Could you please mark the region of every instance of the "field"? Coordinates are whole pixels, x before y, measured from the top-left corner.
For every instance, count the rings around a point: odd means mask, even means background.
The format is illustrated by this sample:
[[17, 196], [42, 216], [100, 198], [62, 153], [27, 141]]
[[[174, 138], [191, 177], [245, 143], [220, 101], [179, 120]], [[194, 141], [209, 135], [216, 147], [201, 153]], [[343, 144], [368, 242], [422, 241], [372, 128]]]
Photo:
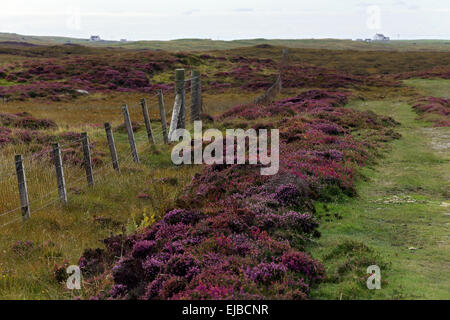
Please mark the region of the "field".
[[[447, 41], [393, 42], [387, 45], [365, 44], [341, 40], [262, 40], [227, 42], [189, 40], [155, 43], [109, 43], [93, 45], [66, 39], [19, 38], [4, 34], [0, 41], [23, 41], [0, 44], [0, 298], [7, 299], [200, 299], [449, 299], [450, 283], [446, 276], [450, 272], [448, 226], [449, 184], [449, 124], [450, 60]], [[171, 145], [164, 145], [156, 91], [163, 90], [167, 116], [169, 120], [174, 102], [174, 71], [178, 68], [202, 72], [203, 123], [205, 128], [276, 128], [280, 129], [280, 171], [275, 177], [261, 177], [257, 171], [242, 165], [173, 165], [170, 159]], [[31, 209], [31, 220], [21, 223], [14, 154], [24, 154]], [[59, 204], [50, 146], [59, 141], [62, 149], [69, 203]], [[142, 163], [133, 163], [121, 111], [122, 103], [129, 106]], [[270, 87], [279, 75], [283, 46], [289, 47], [287, 67], [281, 70], [282, 91], [266, 106], [252, 103]], [[90, 137], [95, 186], [87, 187], [79, 139], [84, 130]], [[113, 171], [102, 123], [112, 123], [119, 156], [120, 172]], [[83, 289], [71, 291], [65, 287], [65, 267], [78, 263], [83, 273]], [[146, 97], [157, 144], [149, 144], [138, 102]], [[382, 290], [367, 290], [367, 267], [376, 264], [382, 269]], [[187, 81], [187, 102], [191, 89]]]
[[374, 50], [395, 51], [450, 51], [450, 42], [447, 40], [392, 40], [388, 42], [372, 42], [370, 43], [355, 41], [348, 39], [248, 39], [227, 41], [206, 39], [179, 39], [168, 41], [130, 41], [125, 43], [117, 41], [110, 41], [92, 42], [87, 39], [70, 38], [66, 37], [36, 36], [29, 36], [7, 33], [0, 33], [0, 42], [24, 42], [28, 44], [43, 45], [77, 44], [81, 45], [96, 47], [114, 47], [132, 49], [145, 49], [173, 51], [186, 51], [227, 50], [267, 44], [275, 46], [282, 46], [292, 48], [337, 50], [357, 50], [370, 51]]

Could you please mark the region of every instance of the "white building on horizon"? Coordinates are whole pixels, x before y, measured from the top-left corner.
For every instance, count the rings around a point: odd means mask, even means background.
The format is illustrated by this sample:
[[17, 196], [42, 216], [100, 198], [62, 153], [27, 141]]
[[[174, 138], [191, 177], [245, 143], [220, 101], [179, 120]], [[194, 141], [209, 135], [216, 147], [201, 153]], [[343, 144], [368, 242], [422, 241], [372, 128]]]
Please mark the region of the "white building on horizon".
[[373, 39], [375, 41], [389, 41], [390, 39], [390, 38], [383, 35], [383, 34], [378, 33], [376, 34], [375, 35]]

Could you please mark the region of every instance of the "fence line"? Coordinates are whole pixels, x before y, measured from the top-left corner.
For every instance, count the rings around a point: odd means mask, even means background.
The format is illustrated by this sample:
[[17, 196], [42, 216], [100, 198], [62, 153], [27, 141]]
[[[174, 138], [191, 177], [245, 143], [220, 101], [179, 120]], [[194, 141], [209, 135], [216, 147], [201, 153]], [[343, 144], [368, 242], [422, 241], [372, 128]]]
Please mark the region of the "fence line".
[[[61, 198], [56, 198], [47, 202], [43, 205], [37, 208], [38, 209], [33, 209], [33, 213], [38, 212], [48, 207], [58, 201]], [[23, 217], [19, 216], [10, 221], [0, 225], [0, 229], [15, 222], [19, 221]], [[124, 160], [123, 165], [133, 164], [132, 154], [129, 154]], [[108, 167], [106, 164], [92, 172], [97, 175], [105, 171]], [[71, 183], [76, 185], [70, 188], [74, 188], [78, 187], [77, 183], [86, 178], [85, 176], [82, 176]], [[22, 207], [18, 207], [14, 209], [0, 215], [1, 217], [19, 210]], [[43, 198], [35, 199], [28, 204], [32, 207], [31, 205], [34, 204], [40, 200], [42, 201]], [[96, 180], [99, 182], [104, 180], [106, 176], [100, 177]], [[78, 190], [67, 191], [67, 195], [72, 194]], [[46, 195], [49, 195], [58, 191], [58, 189], [56, 189]], [[145, 134], [139, 135], [139, 139], [144, 138]], [[141, 151], [147, 151], [150, 147], [149, 145], [147, 148]]]
[[[64, 183], [64, 191], [63, 188], [60, 176], [57, 180], [60, 186], [45, 194], [28, 202], [28, 210], [35, 204], [45, 199], [59, 191], [62, 193], [59, 198], [52, 199], [40, 207], [31, 211], [37, 212], [60, 200], [67, 201], [67, 195], [73, 193], [73, 191], [65, 191], [65, 180]], [[107, 169], [113, 162], [110, 160], [102, 164], [101, 168], [93, 170], [90, 168], [90, 173], [85, 176], [82, 176], [70, 183], [70, 188], [79, 187], [78, 183], [88, 176], [90, 180], [95, 175], [101, 173]], [[64, 152], [63, 148], [70, 146], [78, 142], [83, 142], [82, 146], [84, 149], [89, 146], [89, 143], [86, 144], [86, 137], [84, 132], [82, 137], [76, 140], [58, 146], [57, 150], [60, 153]], [[37, 154], [32, 154], [22, 158], [22, 162], [25, 160], [32, 160], [55, 151], [50, 149], [48, 149], [50, 150], [45, 150]], [[131, 152], [121, 161], [122, 165], [128, 165], [133, 162], [133, 159], [138, 151], [138, 147], [136, 145], [135, 153]], [[20, 206], [0, 214], [0, 219], [19, 210], [24, 206]], [[19, 216], [1, 225], [0, 228], [1, 228], [18, 221], [22, 217]], [[146, 132], [139, 135], [135, 136], [135, 141], [139, 141], [149, 134]], [[156, 136], [163, 133], [163, 129], [157, 128], [151, 132]], [[26, 186], [26, 180], [18, 182], [19, 189], [24, 186]], [[84, 155], [86, 156], [90, 156], [90, 150], [85, 150]], [[17, 172], [11, 174], [5, 177], [9, 178], [15, 175], [17, 176]], [[141, 152], [147, 151], [150, 148], [145, 148], [145, 150], [141, 150]], [[56, 158], [54, 153], [55, 162], [60, 156]], [[57, 166], [62, 169], [62, 159], [61, 161], [61, 166]], [[21, 173], [23, 169], [19, 168]], [[104, 180], [100, 178], [98, 181]], [[88, 182], [88, 186], [92, 183]], [[139, 104], [134, 106], [140, 106]]]
[[[140, 164], [137, 142], [147, 135], [148, 146], [139, 152], [146, 152], [156, 141], [155, 137], [161, 134], [163, 143], [167, 144], [172, 141], [171, 136], [174, 131], [179, 128], [185, 128], [186, 122], [186, 83], [191, 82], [191, 95], [190, 112], [191, 122], [201, 119], [202, 107], [201, 74], [195, 70], [191, 70], [191, 78], [185, 79], [185, 69], [175, 69], [175, 99], [169, 128], [167, 128], [166, 112], [164, 104], [163, 94], [160, 89], [154, 96], [157, 100], [161, 123], [161, 127], [152, 128], [145, 99], [135, 104], [122, 106], [122, 114], [113, 122], [122, 118], [126, 128], [131, 151], [124, 159], [120, 160], [115, 147], [114, 134], [111, 125], [112, 121], [105, 123], [105, 129], [104, 133], [111, 152], [111, 158], [98, 169], [93, 169], [88, 136], [86, 132], [82, 133], [81, 138], [66, 143], [53, 148], [54, 164], [56, 169], [57, 183], [58, 187], [44, 195], [30, 201], [28, 199], [25, 170], [23, 166], [23, 160], [31, 161], [53, 151], [49, 149], [24, 157], [20, 155], [16, 156], [16, 172], [21, 202], [21, 206], [0, 214], [1, 218], [22, 209], [23, 222], [31, 217], [30, 206], [59, 191], [59, 197], [51, 200], [32, 212], [37, 212], [60, 200], [67, 204], [67, 196], [75, 191], [66, 191], [61, 154], [64, 148], [80, 142], [83, 153], [86, 175], [69, 182], [73, 189], [83, 179], [87, 179], [87, 186], [94, 186], [94, 177], [108, 168], [111, 163], [114, 170], [119, 171], [119, 165], [128, 165], [133, 163]], [[141, 108], [146, 130], [142, 135], [134, 136], [129, 109]], [[280, 68], [279, 78], [263, 97], [264, 100], [273, 96], [273, 91], [281, 91], [281, 75], [286, 63], [287, 52], [283, 52], [283, 58]], [[21, 219], [18, 217], [0, 226], [2, 228]], [[100, 175], [95, 181], [99, 182], [103, 180]], [[13, 174], [1, 177], [10, 178]], [[21, 166], [17, 165], [19, 157]]]

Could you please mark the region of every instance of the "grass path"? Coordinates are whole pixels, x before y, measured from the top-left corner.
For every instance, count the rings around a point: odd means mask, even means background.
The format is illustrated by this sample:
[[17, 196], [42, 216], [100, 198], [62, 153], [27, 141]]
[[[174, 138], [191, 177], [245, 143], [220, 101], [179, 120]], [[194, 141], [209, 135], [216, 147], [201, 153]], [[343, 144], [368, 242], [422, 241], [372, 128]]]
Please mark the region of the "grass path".
[[[368, 102], [354, 102], [350, 106], [360, 110], [371, 110], [379, 114], [390, 115], [402, 124], [396, 129], [403, 137], [390, 143], [390, 150], [373, 166], [362, 169], [363, 178], [356, 186], [360, 197], [339, 203], [317, 205], [319, 213], [324, 217], [321, 228], [322, 236], [315, 247], [311, 248], [313, 256], [324, 261], [330, 280], [312, 292], [312, 298], [345, 299], [450, 299], [450, 281], [448, 277], [450, 270], [449, 226], [450, 222], [449, 177], [450, 168], [448, 143], [435, 143], [449, 136], [450, 128], [428, 128], [426, 123], [416, 120], [416, 115], [408, 103], [396, 101], [370, 101]], [[368, 290], [366, 286], [366, 268], [371, 264], [377, 264], [381, 267], [382, 285], [381, 290]]]

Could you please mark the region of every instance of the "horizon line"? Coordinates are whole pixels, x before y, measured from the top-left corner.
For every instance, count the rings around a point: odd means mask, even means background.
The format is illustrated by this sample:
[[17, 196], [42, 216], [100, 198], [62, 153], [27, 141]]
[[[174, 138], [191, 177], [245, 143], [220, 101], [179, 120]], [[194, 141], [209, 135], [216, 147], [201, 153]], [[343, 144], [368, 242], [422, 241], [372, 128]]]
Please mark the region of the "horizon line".
[[[243, 41], [255, 40], [268, 41], [286, 41], [309, 40], [339, 40], [343, 41], [347, 40], [364, 39], [373, 39], [367, 37], [357, 37], [353, 38], [349, 37], [338, 38], [334, 37], [323, 37], [287, 38], [264, 38], [260, 37], [250, 38], [222, 39], [205, 38], [189, 37], [181, 38], [163, 39], [150, 39], [128, 40], [125, 37], [120, 39], [126, 39], [128, 43], [135, 42], [153, 42], [157, 41], [164, 42], [172, 41], [191, 40], [224, 41], [222, 42]], [[34, 37], [57, 38], [66, 38], [70, 39], [90, 41], [90, 37], [84, 38], [76, 37], [72, 36], [52, 35], [31, 35], [23, 34], [12, 32], [1, 32], [0, 30], [0, 35], [5, 34], [21, 36], [26, 37]], [[441, 38], [437, 37], [429, 38], [423, 38], [420, 37], [416, 38], [410, 38], [396, 39], [392, 38], [388, 41], [430, 41], [435, 40], [446, 41], [450, 41], [450, 38]], [[121, 40], [102, 39], [95, 42], [121, 42]], [[90, 35], [93, 36], [94, 34]]]

